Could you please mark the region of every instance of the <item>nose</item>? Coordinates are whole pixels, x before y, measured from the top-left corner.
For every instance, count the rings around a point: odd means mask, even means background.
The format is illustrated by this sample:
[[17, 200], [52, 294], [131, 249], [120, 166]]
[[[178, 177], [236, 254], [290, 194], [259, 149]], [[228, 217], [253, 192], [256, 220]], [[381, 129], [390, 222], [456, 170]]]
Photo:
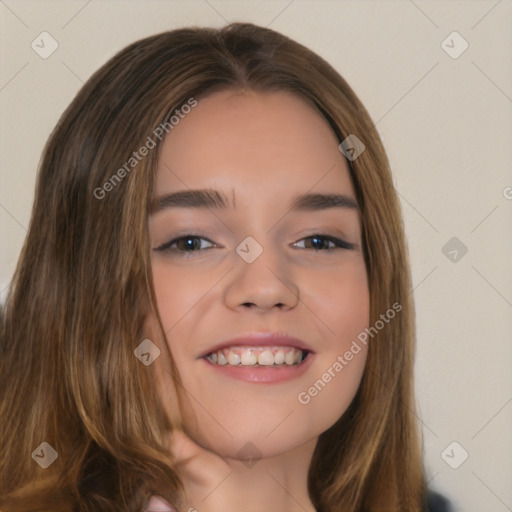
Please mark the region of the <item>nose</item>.
[[283, 255], [279, 255], [277, 250], [264, 246], [262, 252], [252, 261], [243, 257], [243, 252], [235, 252], [234, 269], [228, 274], [229, 282], [225, 290], [225, 304], [232, 309], [247, 307], [264, 312], [275, 307], [285, 310], [292, 309], [297, 306], [299, 299], [299, 288], [292, 270]]

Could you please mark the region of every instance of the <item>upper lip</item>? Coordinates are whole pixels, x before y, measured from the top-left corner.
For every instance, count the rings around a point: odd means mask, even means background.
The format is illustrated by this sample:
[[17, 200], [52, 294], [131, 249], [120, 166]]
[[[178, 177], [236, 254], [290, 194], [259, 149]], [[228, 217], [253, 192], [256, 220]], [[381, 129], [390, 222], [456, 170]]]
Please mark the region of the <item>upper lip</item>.
[[309, 352], [313, 352], [312, 348], [307, 345], [304, 341], [284, 333], [266, 332], [255, 332], [246, 334], [221, 342], [209, 348], [198, 356], [198, 358], [202, 358], [212, 353], [231, 346], [288, 346]]

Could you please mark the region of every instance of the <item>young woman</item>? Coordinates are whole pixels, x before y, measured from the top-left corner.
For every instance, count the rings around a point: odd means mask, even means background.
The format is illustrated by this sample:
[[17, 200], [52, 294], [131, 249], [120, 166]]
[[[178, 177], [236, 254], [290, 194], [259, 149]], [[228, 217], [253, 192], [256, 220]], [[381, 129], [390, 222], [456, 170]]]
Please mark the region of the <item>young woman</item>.
[[123, 49], [90, 78], [63, 115], [46, 146], [38, 178], [30, 228], [8, 296], [2, 326], [1, 470], [0, 511], [233, 511], [414, 512], [449, 510], [446, 500], [427, 489], [422, 461], [421, 431], [414, 404], [413, 365], [415, 339], [409, 267], [399, 204], [382, 143], [368, 113], [344, 79], [320, 57], [279, 33], [250, 24], [235, 23], [218, 30], [203, 28], [180, 29], [146, 38]]

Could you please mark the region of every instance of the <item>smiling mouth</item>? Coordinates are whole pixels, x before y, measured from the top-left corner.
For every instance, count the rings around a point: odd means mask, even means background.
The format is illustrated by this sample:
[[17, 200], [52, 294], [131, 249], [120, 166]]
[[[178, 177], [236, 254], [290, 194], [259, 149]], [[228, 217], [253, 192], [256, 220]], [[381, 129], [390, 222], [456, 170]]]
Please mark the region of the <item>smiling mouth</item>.
[[259, 346], [250, 347], [243, 346], [238, 347], [234, 346], [224, 348], [208, 354], [204, 358], [214, 365], [225, 366], [245, 366], [254, 368], [263, 367], [269, 368], [269, 367], [298, 366], [306, 359], [309, 353], [308, 351], [288, 346]]

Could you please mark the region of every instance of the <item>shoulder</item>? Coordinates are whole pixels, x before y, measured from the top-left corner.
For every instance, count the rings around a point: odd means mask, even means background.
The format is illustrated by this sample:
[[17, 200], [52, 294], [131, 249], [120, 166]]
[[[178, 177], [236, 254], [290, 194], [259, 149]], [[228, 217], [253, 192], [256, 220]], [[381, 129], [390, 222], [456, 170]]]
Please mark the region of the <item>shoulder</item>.
[[427, 501], [426, 508], [424, 508], [424, 512], [455, 512], [449, 500], [445, 497], [439, 493], [429, 489], [427, 492]]

